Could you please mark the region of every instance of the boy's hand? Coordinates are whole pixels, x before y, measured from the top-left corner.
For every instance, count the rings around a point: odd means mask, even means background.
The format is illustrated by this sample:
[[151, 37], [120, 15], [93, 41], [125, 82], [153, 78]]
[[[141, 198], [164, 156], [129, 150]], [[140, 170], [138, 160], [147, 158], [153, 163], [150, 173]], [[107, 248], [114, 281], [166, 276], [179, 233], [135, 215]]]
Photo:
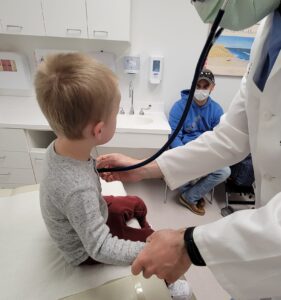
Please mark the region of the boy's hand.
[[[96, 160], [97, 164], [97, 168], [104, 168], [121, 167], [134, 165], [141, 162], [141, 160], [138, 160], [121, 154], [115, 153], [106, 155], [99, 156]], [[99, 174], [101, 178], [108, 182], [114, 181], [131, 182], [135, 182], [139, 181], [143, 179], [143, 172], [142, 168], [141, 168], [130, 171], [116, 172], [109, 172], [101, 173]]]

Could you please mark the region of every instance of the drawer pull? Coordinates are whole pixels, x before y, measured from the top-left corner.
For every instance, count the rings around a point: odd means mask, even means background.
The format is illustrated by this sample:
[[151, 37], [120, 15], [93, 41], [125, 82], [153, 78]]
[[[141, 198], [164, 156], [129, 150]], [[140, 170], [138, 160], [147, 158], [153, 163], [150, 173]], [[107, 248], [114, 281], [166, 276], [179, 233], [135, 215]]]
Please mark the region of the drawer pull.
[[7, 31], [12, 32], [21, 32], [23, 30], [23, 26], [13, 25], [7, 25], [6, 28], [7, 26]]
[[81, 29], [77, 29], [67, 28], [67, 35], [72, 36], [81, 36], [82, 32], [82, 31]]
[[0, 172], [0, 176], [7, 176], [11, 174], [12, 173], [7, 172], [9, 173], [3, 173], [1, 174]]
[[6, 157], [7, 156], [0, 156], [0, 160], [4, 160]]
[[108, 31], [98, 31], [94, 30], [93, 33], [94, 36], [99, 37], [108, 37], [109, 33]]

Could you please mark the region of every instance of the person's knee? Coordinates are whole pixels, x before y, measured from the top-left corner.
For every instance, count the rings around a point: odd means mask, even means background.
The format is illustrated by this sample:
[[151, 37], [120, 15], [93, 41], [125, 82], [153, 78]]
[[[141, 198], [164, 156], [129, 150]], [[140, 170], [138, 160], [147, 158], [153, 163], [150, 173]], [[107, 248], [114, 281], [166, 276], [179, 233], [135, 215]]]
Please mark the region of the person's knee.
[[220, 174], [222, 181], [226, 180], [230, 175], [231, 173], [231, 169], [228, 167], [224, 167], [226, 168], [223, 168], [220, 170]]
[[220, 183], [224, 181], [229, 177], [231, 173], [231, 169], [228, 167], [227, 167], [220, 169], [213, 173], [213, 174], [216, 178], [216, 181], [217, 179], [218, 183]]

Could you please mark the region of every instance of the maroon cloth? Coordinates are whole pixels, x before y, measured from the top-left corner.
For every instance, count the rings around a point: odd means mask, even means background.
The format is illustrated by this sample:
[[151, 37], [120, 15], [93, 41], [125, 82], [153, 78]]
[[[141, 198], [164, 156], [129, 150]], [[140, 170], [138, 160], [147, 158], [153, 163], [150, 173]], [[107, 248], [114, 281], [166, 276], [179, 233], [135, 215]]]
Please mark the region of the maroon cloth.
[[[138, 241], [145, 242], [147, 237], [151, 235], [154, 232], [146, 220], [147, 209], [145, 204], [143, 200], [136, 196], [104, 196], [105, 201], [107, 202], [108, 208], [108, 217], [107, 224], [113, 237], [114, 235], [121, 239], [134, 241]], [[133, 218], [137, 219], [140, 225], [140, 229], [130, 227], [125, 224]], [[99, 263], [89, 257], [87, 260], [79, 265], [90, 265]]]

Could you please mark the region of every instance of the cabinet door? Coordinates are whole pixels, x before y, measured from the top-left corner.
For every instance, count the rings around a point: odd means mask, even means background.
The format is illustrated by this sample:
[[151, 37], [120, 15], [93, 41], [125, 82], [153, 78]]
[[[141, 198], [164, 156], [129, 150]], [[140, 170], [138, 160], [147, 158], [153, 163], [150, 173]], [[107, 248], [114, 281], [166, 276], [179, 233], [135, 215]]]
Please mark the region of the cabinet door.
[[131, 40], [130, 39], [130, 22], [131, 4], [131, 0], [86, 0], [87, 8], [88, 26], [89, 38], [114, 40], [127, 41]]
[[44, 21], [42, 13], [41, 0], [0, 0], [0, 22], [2, 29], [2, 33], [12, 34], [35, 35], [45, 36], [45, 32]]
[[36, 183], [40, 183], [41, 179], [42, 179], [43, 169], [43, 165], [45, 157], [46, 149], [39, 149], [33, 148], [30, 153], [31, 158], [33, 167], [34, 175], [35, 175]]
[[86, 7], [85, 0], [42, 0], [43, 11], [46, 29], [46, 36], [66, 37], [85, 38], [89, 37], [88, 36], [87, 29], [87, 24]]

